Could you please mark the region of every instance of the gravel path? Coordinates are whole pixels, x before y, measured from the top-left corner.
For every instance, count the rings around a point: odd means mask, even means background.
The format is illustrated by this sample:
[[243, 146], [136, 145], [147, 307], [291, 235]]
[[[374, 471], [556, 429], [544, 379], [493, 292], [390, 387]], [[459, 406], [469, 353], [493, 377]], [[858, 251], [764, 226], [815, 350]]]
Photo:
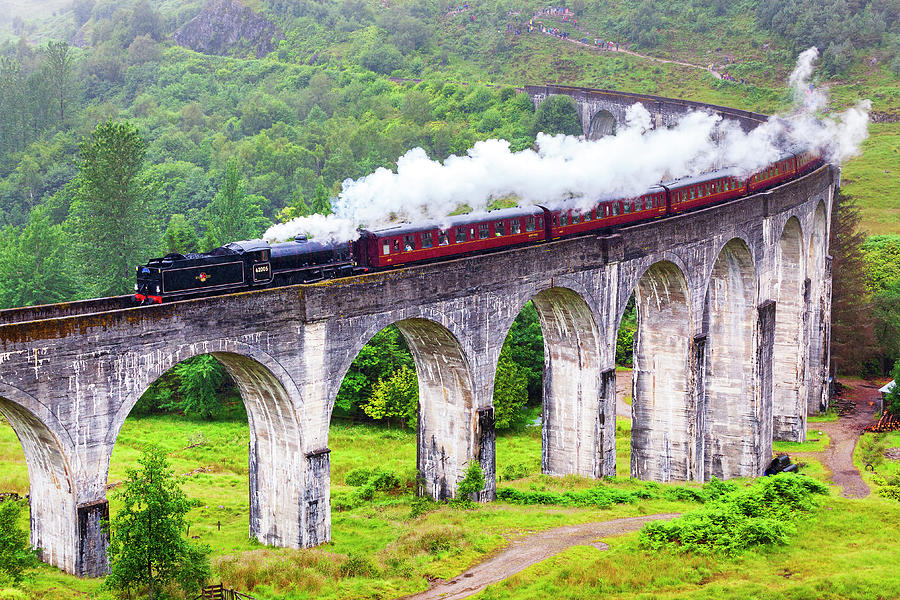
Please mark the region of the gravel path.
[[607, 550], [609, 546], [596, 540], [638, 530], [647, 522], [655, 520], [669, 520], [681, 515], [672, 513], [618, 519], [557, 528], [517, 538], [498, 554], [448, 581], [436, 580], [428, 590], [412, 596], [408, 596], [406, 600], [455, 600], [475, 594], [487, 586], [500, 581], [530, 566], [553, 556], [574, 545], [592, 545], [601, 550]]
[[817, 428], [827, 433], [831, 439], [830, 445], [824, 452], [824, 463], [833, 472], [832, 481], [843, 488], [842, 495], [848, 498], [862, 498], [868, 496], [870, 491], [852, 460], [854, 450], [864, 427], [873, 422], [875, 408], [873, 402], [879, 395], [877, 384], [855, 381], [851, 384], [844, 382], [844, 397], [852, 402], [852, 409], [846, 414], [841, 415], [837, 422], [814, 424]]
[[842, 487], [842, 496], [848, 498], [863, 498], [869, 495], [870, 491], [852, 460], [855, 448], [864, 427], [872, 423], [875, 410], [873, 402], [879, 394], [877, 384], [861, 381], [841, 381], [844, 387], [841, 401], [842, 411], [838, 421], [825, 423], [812, 423], [809, 427], [826, 433], [830, 438], [830, 445], [822, 452], [802, 452], [792, 453], [791, 457], [804, 458], [813, 458], [822, 461], [826, 468], [832, 472], [832, 482]]

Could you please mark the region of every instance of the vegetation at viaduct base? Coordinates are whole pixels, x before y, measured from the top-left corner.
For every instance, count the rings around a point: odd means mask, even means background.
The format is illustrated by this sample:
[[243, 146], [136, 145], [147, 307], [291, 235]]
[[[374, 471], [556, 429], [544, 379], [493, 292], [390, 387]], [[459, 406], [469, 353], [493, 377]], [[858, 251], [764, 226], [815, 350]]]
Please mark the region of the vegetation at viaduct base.
[[[271, 223], [329, 209], [342, 181], [388, 167], [415, 145], [439, 159], [465, 152], [477, 139], [505, 138], [514, 150], [530, 147], [538, 131], [577, 133], [578, 117], [563, 98], [544, 104], [538, 112], [517, 86], [547, 82], [659, 94], [766, 112], [786, 109], [792, 100], [783, 83], [799, 51], [814, 43], [823, 53], [818, 85], [841, 107], [871, 97], [875, 122], [861, 156], [847, 163], [832, 225], [834, 363], [845, 374], [900, 376], [900, 188], [896, 187], [900, 144], [900, 23], [896, 1], [764, 0], [674, 2], [572, 0], [565, 16], [543, 13], [548, 5], [507, 0], [476, 0], [463, 9], [429, 0], [407, 2], [250, 0], [246, 4], [284, 33], [265, 57], [241, 41], [213, 56], [174, 45], [171, 35], [203, 11], [201, 1], [15, 0], [0, 18], [0, 309], [129, 292], [129, 276], [103, 267], [172, 251], [189, 252], [260, 234]], [[630, 420], [617, 422], [617, 478], [602, 482], [540, 475], [541, 428], [529, 426], [540, 415], [544, 342], [532, 304], [522, 309], [502, 351], [495, 394], [500, 502], [474, 507], [447, 506], [414, 497], [416, 392], [413, 361], [398, 329], [384, 329], [361, 351], [342, 384], [331, 429], [333, 542], [313, 550], [270, 549], [248, 539], [248, 424], [234, 384], [213, 357], [201, 356], [176, 365], [146, 393], [121, 432], [110, 469], [109, 486], [120, 485], [148, 442], [161, 446], [193, 506], [187, 514], [187, 538], [211, 546], [213, 578], [262, 598], [390, 598], [422, 590], [430, 577], [452, 577], [508, 543], [510, 535], [570, 524], [658, 512], [689, 512], [682, 520], [611, 540], [609, 552], [578, 546], [481, 592], [481, 598], [589, 597], [875, 598], [900, 596], [896, 523], [900, 521], [900, 467], [882, 452], [900, 446], [900, 434], [865, 434], [857, 452], [858, 467], [877, 463], [877, 473], [863, 473], [877, 494], [858, 502], [819, 493], [827, 475], [820, 461], [821, 439], [789, 450], [810, 451], [803, 494], [773, 504], [797, 518], [751, 523], [760, 500], [780, 483], [665, 486], [628, 480]], [[21, 538], [28, 525], [27, 502], [0, 502], [0, 599], [113, 596], [98, 580], [78, 579], [34, 563]], [[0, 492], [28, 493], [27, 471], [19, 442], [5, 421], [0, 424]], [[629, 367], [636, 315], [629, 309], [620, 326], [616, 363]], [[766, 542], [737, 552], [709, 552], [704, 540]], [[535, 20], [568, 33], [568, 39], [528, 32], [525, 23]], [[596, 39], [617, 41], [630, 52], [602, 52], [590, 47]], [[709, 63], [745, 82], [717, 79], [705, 69]], [[131, 175], [112, 183], [103, 174], [121, 167]], [[113, 522], [125, 503], [110, 493]], [[708, 530], [724, 522], [735, 528], [712, 536]]]

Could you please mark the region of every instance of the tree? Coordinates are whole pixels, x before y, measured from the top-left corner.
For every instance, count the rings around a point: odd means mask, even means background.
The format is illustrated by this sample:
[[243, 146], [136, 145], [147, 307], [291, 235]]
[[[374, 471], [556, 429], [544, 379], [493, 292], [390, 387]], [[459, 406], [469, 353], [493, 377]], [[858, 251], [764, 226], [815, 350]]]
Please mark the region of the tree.
[[631, 367], [633, 362], [633, 340], [637, 329], [636, 310], [634, 297], [633, 293], [626, 306], [625, 312], [622, 317], [617, 337], [616, 350], [616, 364], [622, 366]]
[[837, 373], [861, 373], [864, 364], [876, 354], [877, 350], [875, 339], [871, 297], [866, 288], [865, 263], [861, 248], [865, 236], [858, 228], [860, 212], [852, 197], [839, 191], [834, 200], [830, 247], [833, 258], [832, 267], [832, 360]]
[[894, 383], [893, 388], [886, 394], [885, 403], [885, 410], [895, 416], [900, 416], [900, 358], [894, 364], [891, 373]]
[[393, 326], [389, 326], [378, 333], [364, 346], [351, 365], [342, 383], [335, 402], [335, 409], [342, 413], [351, 415], [358, 414], [371, 395], [373, 389], [380, 379], [387, 379], [402, 367], [413, 368], [413, 358], [399, 330]]
[[[246, 195], [244, 183], [236, 161], [232, 160], [226, 164], [223, 184], [207, 208], [208, 217], [207, 228], [209, 239], [215, 241], [213, 247], [239, 240], [252, 239], [259, 236], [270, 223], [265, 217], [261, 206], [263, 197]], [[211, 250], [208, 246], [205, 250]]]
[[514, 321], [503, 347], [501, 354], [509, 357], [517, 366], [520, 373], [524, 374], [527, 380], [529, 404], [539, 404], [543, 397], [543, 385], [544, 351], [542, 331], [537, 312], [532, 302], [528, 302]]
[[71, 82], [72, 68], [74, 60], [71, 54], [68, 43], [61, 41], [49, 41], [46, 50], [47, 59], [46, 63], [49, 73], [49, 78], [54, 89], [59, 113], [59, 120], [60, 124], [64, 123], [66, 102], [71, 93]]
[[477, 460], [473, 460], [468, 463], [462, 480], [458, 483], [454, 502], [466, 506], [470, 506], [474, 495], [476, 495], [484, 489], [486, 482], [485, 477], [480, 465]]
[[21, 507], [18, 502], [11, 500], [0, 501], [0, 587], [4, 587], [5, 582], [19, 583], [27, 571], [37, 565], [36, 553], [29, 546], [29, 533], [18, 526]]
[[94, 0], [74, 0], [72, 6], [73, 17], [76, 27], [80, 28], [82, 26], [89, 20], [95, 4]]
[[872, 303], [876, 337], [878, 341], [883, 359], [883, 364], [890, 365], [900, 358], [900, 279], [891, 281], [884, 289], [879, 291], [873, 296]]
[[194, 227], [189, 224], [183, 214], [175, 213], [171, 217], [163, 239], [165, 254], [176, 252], [183, 254], [191, 253], [197, 251], [199, 240]]
[[152, 195], [152, 188], [142, 175], [145, 145], [136, 128], [131, 123], [107, 121], [98, 125], [90, 136], [83, 139], [80, 145], [81, 160], [79, 164], [78, 185], [70, 211], [68, 226], [72, 233], [76, 273], [86, 291], [94, 295], [121, 294], [132, 287], [135, 266], [147, 258], [147, 250], [156, 246], [156, 240], [148, 223], [148, 205]]
[[535, 116], [534, 134], [541, 132], [552, 134], [582, 135], [582, 129], [575, 102], [571, 97], [564, 95], [551, 95], [538, 106]]
[[508, 429], [524, 423], [525, 414], [522, 410], [528, 400], [527, 378], [517, 364], [510, 358], [506, 352], [501, 351], [495, 379], [493, 399], [495, 429]]
[[386, 420], [390, 423], [390, 419], [397, 418], [402, 428], [407, 426], [414, 427], [418, 416], [418, 392], [417, 377], [415, 371], [407, 366], [403, 366], [386, 378], [379, 379], [368, 402], [363, 408], [367, 415], [376, 420]]
[[186, 595], [195, 593], [209, 576], [209, 548], [192, 544], [183, 537], [187, 526], [186, 516], [193, 504], [185, 495], [169, 466], [163, 453], [159, 448], [148, 446], [138, 460], [140, 468], [128, 470], [123, 486], [115, 492], [123, 505], [110, 524], [110, 542], [108, 550], [111, 569], [105, 585], [114, 589], [131, 591], [133, 588], [147, 586], [151, 600], [155, 598], [160, 587], [177, 579]]
[[75, 295], [75, 283], [64, 262], [65, 236], [61, 226], [50, 224], [48, 206], [42, 205], [31, 210], [29, 225], [19, 232], [12, 228], [0, 237], [0, 307], [7, 308], [70, 301]]
[[179, 380], [177, 408], [184, 412], [188, 416], [196, 416], [206, 420], [211, 420], [222, 412], [222, 404], [217, 392], [229, 378], [223, 366], [213, 357], [209, 355], [201, 355], [185, 361], [175, 366], [174, 371]]

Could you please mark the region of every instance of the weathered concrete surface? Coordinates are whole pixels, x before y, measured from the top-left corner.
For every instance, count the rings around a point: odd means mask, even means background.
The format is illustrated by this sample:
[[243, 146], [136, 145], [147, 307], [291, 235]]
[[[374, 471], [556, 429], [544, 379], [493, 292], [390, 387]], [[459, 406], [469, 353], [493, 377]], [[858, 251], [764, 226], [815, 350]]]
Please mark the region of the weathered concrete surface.
[[[479, 500], [494, 498], [493, 392], [497, 358], [512, 323], [526, 301], [535, 301], [545, 338], [544, 470], [600, 477], [615, 474], [613, 368], [617, 328], [629, 297], [636, 293], [639, 325], [635, 348], [632, 474], [645, 479], [671, 480], [759, 474], [771, 448], [773, 420], [794, 430], [803, 420], [803, 405], [820, 406], [827, 363], [830, 293], [827, 229], [837, 170], [825, 167], [801, 179], [760, 195], [677, 217], [622, 229], [614, 235], [571, 239], [486, 255], [339, 280], [123, 310], [118, 299], [0, 312], [0, 408], [22, 441], [32, 483], [32, 541], [44, 549], [43, 559], [72, 573], [95, 575], [105, 572], [105, 539], [96, 524], [104, 513], [109, 460], [122, 423], [145, 390], [170, 367], [192, 356], [210, 353], [222, 361], [239, 386], [250, 419], [250, 535], [276, 546], [312, 546], [330, 539], [328, 426], [341, 379], [364, 344], [386, 325], [396, 324], [413, 352], [420, 388], [419, 468], [423, 492], [437, 498], [453, 497], [466, 465], [477, 459], [489, 476]], [[798, 361], [798, 380], [774, 378], [773, 360]], [[779, 325], [780, 302], [797, 302], [798, 271], [804, 273], [803, 300], [782, 312], [793, 324]], [[798, 226], [805, 246], [797, 259], [795, 237]], [[797, 326], [805, 332], [791, 341], [786, 328]]]
[[778, 244], [776, 256], [776, 280], [774, 284], [777, 307], [775, 318], [775, 332], [773, 368], [775, 383], [773, 401], [774, 423], [774, 439], [801, 442], [805, 440], [807, 409], [807, 396], [803, 374], [806, 362], [805, 352], [801, 352], [806, 336], [807, 327], [804, 309], [805, 276], [803, 254], [803, 235], [799, 220], [791, 217], [785, 225]]

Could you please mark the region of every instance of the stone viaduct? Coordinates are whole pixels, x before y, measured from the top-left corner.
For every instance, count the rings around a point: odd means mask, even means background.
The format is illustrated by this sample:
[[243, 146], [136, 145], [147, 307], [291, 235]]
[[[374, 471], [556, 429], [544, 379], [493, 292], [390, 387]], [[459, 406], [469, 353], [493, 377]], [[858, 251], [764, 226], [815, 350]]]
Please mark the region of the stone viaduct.
[[662, 481], [759, 476], [771, 457], [773, 439], [803, 440], [807, 413], [823, 406], [830, 311], [830, 262], [827, 245], [832, 202], [840, 171], [827, 166], [765, 193], [669, 219], [623, 228], [608, 235], [580, 237], [496, 253], [331, 281], [136, 308], [124, 297], [0, 311], [0, 409], [22, 443], [31, 482], [31, 541], [45, 561], [80, 576], [106, 573], [106, 538], [98, 522], [107, 516], [106, 484], [111, 453], [124, 420], [143, 393], [163, 373], [188, 357], [210, 353], [224, 364], [239, 386], [250, 424], [250, 535], [271, 546], [310, 547], [331, 539], [328, 427], [340, 381], [366, 341], [392, 323], [402, 332], [414, 356], [421, 391], [417, 463], [424, 493], [437, 499], [453, 496], [467, 462], [477, 459], [488, 477], [480, 500], [492, 500], [495, 487], [492, 395], [497, 361], [510, 326], [526, 302], [533, 301], [540, 317], [545, 347], [542, 469], [547, 473], [596, 477], [615, 474], [615, 346], [619, 323], [631, 294], [635, 295], [639, 325], [634, 344], [632, 474], [638, 478]]

